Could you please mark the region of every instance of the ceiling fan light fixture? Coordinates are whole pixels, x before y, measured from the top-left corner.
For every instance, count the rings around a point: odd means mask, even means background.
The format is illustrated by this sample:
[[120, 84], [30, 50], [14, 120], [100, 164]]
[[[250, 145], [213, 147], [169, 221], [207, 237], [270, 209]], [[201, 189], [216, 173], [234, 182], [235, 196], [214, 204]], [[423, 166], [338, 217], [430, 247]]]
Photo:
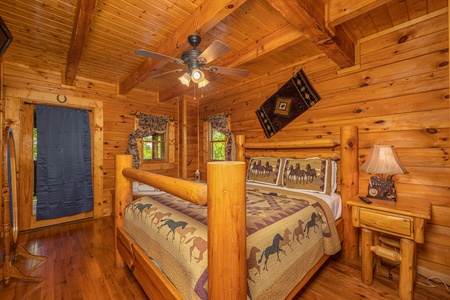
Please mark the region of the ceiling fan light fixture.
[[209, 84], [209, 81], [206, 79], [204, 79], [204, 80], [198, 83], [198, 88], [202, 88]]
[[203, 72], [199, 69], [193, 69], [191, 73], [191, 78], [193, 82], [198, 83], [203, 82], [201, 81], [205, 80], [205, 76]]
[[181, 77], [177, 78], [181, 81], [181, 83], [187, 86], [188, 87], [189, 87], [191, 79], [191, 77], [188, 73], [184, 73]]

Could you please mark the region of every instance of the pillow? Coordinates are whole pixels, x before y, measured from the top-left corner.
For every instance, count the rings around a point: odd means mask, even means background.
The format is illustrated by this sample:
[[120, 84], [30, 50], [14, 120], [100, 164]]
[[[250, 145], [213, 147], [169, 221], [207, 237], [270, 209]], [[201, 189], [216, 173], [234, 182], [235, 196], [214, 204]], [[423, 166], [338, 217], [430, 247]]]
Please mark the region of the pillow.
[[332, 166], [331, 159], [314, 158], [296, 159], [287, 158], [285, 162], [282, 174], [282, 187], [298, 191], [316, 192], [331, 195], [332, 191], [332, 186], [331, 182], [332, 174]]
[[335, 160], [331, 160], [331, 166], [332, 164], [331, 173], [331, 193], [335, 193], [337, 189], [337, 162]]
[[280, 180], [280, 173], [282, 158], [266, 157], [252, 157], [249, 162], [247, 174], [247, 181], [252, 182], [265, 184], [272, 185], [278, 185]]
[[151, 186], [143, 184], [139, 184], [138, 189], [138, 191], [146, 191], [150, 192], [155, 191], [159, 191], [159, 190]]

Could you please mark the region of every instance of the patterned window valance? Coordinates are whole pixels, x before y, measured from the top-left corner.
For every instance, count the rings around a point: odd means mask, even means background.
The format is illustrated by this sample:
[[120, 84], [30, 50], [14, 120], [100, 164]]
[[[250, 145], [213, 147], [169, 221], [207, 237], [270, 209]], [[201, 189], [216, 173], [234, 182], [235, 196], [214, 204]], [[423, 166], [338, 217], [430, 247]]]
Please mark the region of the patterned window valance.
[[227, 115], [223, 114], [219, 114], [221, 115], [216, 115], [208, 117], [207, 119], [210, 123], [211, 124], [211, 128], [218, 131], [222, 133], [227, 137], [225, 153], [225, 159], [228, 161], [232, 160], [236, 160], [236, 152], [235, 139], [234, 135], [229, 128], [227, 119]]
[[165, 133], [167, 129], [167, 125], [170, 119], [169, 117], [152, 115], [139, 113], [135, 116], [138, 118], [138, 123], [137, 128], [134, 132], [130, 134], [129, 138], [127, 154], [131, 154], [133, 157], [133, 168], [138, 169], [139, 167], [139, 152], [137, 143], [137, 139], [139, 139], [156, 133], [160, 134]]

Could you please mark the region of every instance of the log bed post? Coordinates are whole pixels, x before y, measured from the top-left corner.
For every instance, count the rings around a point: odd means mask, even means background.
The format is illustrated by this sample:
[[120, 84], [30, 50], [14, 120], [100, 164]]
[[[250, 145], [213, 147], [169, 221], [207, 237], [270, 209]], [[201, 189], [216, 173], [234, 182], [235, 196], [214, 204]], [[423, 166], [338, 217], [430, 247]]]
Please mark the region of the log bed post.
[[[131, 180], [125, 177], [122, 173], [122, 169], [128, 168], [132, 166], [132, 155], [116, 155], [115, 176], [115, 187], [121, 187], [115, 189], [115, 237], [117, 237], [117, 230], [123, 226], [124, 212], [125, 206], [131, 202], [132, 198], [132, 184]], [[124, 261], [118, 251], [117, 242], [117, 238], [115, 238], [115, 263], [116, 267], [124, 267], [125, 265]]]
[[246, 239], [246, 190], [245, 177], [246, 171], [245, 162], [211, 162], [207, 164], [208, 200], [208, 299], [246, 299], [247, 295]]
[[347, 201], [350, 200], [358, 194], [359, 190], [358, 150], [358, 128], [355, 126], [345, 126], [341, 128], [341, 141], [340, 145], [341, 149], [341, 175], [342, 173], [341, 184], [342, 212], [342, 216], [344, 228], [344, 240], [342, 246], [342, 250], [344, 258], [354, 259], [358, 259], [358, 229], [352, 226], [352, 219], [351, 208], [347, 205]]

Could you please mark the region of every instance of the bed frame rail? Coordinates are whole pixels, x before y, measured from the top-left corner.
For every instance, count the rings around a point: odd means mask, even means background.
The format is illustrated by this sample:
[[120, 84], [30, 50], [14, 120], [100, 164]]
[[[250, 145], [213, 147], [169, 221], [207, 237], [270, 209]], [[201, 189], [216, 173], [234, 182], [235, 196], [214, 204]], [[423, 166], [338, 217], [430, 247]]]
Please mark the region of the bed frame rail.
[[123, 175], [128, 178], [151, 186], [198, 205], [207, 205], [207, 187], [206, 185], [185, 180], [144, 171], [129, 168], [125, 168], [122, 172]]

